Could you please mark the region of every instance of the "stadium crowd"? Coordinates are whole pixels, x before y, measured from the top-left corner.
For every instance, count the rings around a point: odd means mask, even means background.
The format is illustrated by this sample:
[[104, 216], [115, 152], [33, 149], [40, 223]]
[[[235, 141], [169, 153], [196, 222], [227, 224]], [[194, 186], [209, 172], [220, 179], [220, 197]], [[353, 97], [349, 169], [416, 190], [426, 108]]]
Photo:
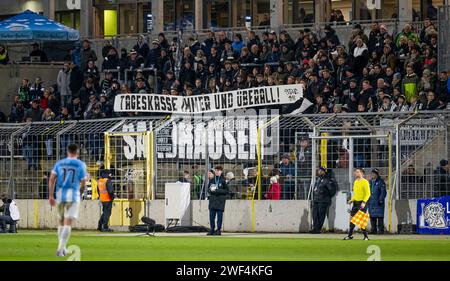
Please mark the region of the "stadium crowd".
[[[133, 49], [119, 51], [109, 42], [105, 43], [101, 54], [96, 54], [88, 40], [75, 44], [58, 75], [56, 85], [46, 85], [39, 77], [32, 81], [23, 78], [7, 119], [11, 122], [95, 119], [112, 117], [135, 116], [136, 113], [114, 113], [113, 106], [115, 96], [120, 93], [156, 93], [166, 95], [199, 95], [239, 89], [286, 84], [302, 84], [305, 90], [305, 97], [313, 103], [305, 113], [371, 112], [436, 110], [449, 108], [449, 93], [450, 83], [447, 72], [437, 73], [437, 31], [431, 20], [426, 19], [422, 30], [414, 30], [412, 25], [406, 24], [399, 33], [391, 35], [384, 24], [373, 22], [368, 37], [359, 24], [355, 24], [349, 42], [341, 42], [332, 26], [324, 26], [323, 37], [308, 29], [299, 30], [297, 38], [293, 38], [286, 32], [263, 32], [260, 37], [253, 31], [248, 32], [246, 39], [237, 32], [232, 39], [224, 32], [210, 32], [208, 38], [201, 43], [191, 36], [183, 46], [175, 39], [170, 43], [163, 32], [148, 45], [145, 35], [141, 35]], [[280, 109], [285, 113], [295, 110], [291, 105]], [[96, 65], [98, 55], [105, 57], [101, 65]], [[42, 51], [34, 49], [35, 55], [43, 56]], [[157, 77], [154, 71], [148, 70], [157, 68]]]

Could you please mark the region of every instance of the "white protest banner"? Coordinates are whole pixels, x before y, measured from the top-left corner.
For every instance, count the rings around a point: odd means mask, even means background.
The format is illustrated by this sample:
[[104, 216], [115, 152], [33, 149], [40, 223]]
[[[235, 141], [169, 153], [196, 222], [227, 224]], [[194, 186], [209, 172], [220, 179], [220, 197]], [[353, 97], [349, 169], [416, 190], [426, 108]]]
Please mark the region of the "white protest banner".
[[255, 88], [218, 93], [192, 96], [173, 96], [153, 94], [121, 94], [115, 97], [114, 111], [118, 112], [152, 112], [180, 114], [192, 114], [207, 113], [244, 108], [266, 106], [270, 106], [295, 103], [303, 98], [303, 89], [298, 83], [294, 85], [285, 85]]

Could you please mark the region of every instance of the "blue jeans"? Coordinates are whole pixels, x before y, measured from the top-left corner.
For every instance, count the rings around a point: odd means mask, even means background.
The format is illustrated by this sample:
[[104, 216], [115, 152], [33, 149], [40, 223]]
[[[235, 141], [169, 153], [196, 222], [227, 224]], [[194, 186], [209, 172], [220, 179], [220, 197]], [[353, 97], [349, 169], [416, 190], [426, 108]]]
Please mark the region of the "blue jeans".
[[53, 154], [53, 140], [50, 138], [45, 141], [47, 156], [49, 159]]
[[211, 233], [215, 231], [215, 219], [217, 214], [217, 230], [220, 231], [222, 227], [223, 215], [223, 211], [221, 210], [214, 209], [210, 209], [210, 231]]
[[1, 217], [0, 215], [0, 230], [5, 230], [6, 228], [6, 224], [10, 224], [14, 223], [14, 222], [11, 217], [11, 216], [7, 215], [9, 216], [2, 215]]
[[103, 155], [104, 145], [104, 141], [102, 137], [100, 135], [91, 133], [91, 134], [88, 135], [88, 147], [91, 154], [96, 160], [101, 160], [101, 159]]
[[67, 135], [61, 135], [60, 138], [60, 153], [61, 157], [65, 157], [63, 156], [66, 155], [68, 145], [71, 143], [70, 137]]
[[39, 148], [36, 148], [30, 145], [25, 145], [23, 148], [22, 153], [23, 151], [23, 156], [27, 162], [28, 170], [29, 170], [34, 167], [36, 169], [38, 169], [39, 161], [38, 151], [36, 150]]
[[365, 168], [366, 166], [364, 155], [363, 153], [355, 153], [354, 158], [354, 164], [355, 168]]

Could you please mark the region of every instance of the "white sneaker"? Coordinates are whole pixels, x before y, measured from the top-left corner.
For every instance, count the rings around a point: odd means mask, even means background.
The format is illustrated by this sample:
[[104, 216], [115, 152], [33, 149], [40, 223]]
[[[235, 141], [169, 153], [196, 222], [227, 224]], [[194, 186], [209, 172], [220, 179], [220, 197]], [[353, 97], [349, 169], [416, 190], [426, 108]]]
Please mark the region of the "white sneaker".
[[62, 250], [58, 250], [57, 249], [56, 256], [61, 257], [65, 257], [66, 255], [66, 250], [64, 249]]
[[369, 241], [370, 240], [368, 236], [366, 236], [362, 239], [365, 241]]

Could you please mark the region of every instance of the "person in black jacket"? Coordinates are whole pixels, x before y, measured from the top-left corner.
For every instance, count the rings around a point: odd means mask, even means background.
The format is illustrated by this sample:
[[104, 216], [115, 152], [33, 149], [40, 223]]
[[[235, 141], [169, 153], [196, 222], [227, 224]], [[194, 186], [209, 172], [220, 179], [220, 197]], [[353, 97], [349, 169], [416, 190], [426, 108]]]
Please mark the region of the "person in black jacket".
[[[215, 175], [213, 179], [209, 180], [208, 187], [207, 191], [208, 191], [209, 208], [210, 216], [210, 230], [208, 235], [221, 235], [221, 231], [223, 218], [223, 214], [225, 207], [226, 200], [229, 192], [225, 177], [223, 175], [223, 167], [218, 166], [212, 171]], [[216, 215], [217, 217], [217, 231], [215, 225]]]
[[310, 232], [316, 234], [320, 233], [326, 217], [328, 213], [329, 206], [331, 205], [332, 198], [335, 194], [337, 189], [337, 185], [335, 180], [327, 171], [327, 167], [320, 167], [317, 173], [318, 176], [316, 180], [313, 192], [313, 230]]
[[72, 62], [70, 65], [71, 70], [70, 73], [70, 77], [69, 88], [71, 92], [72, 95], [77, 95], [81, 88], [82, 88], [84, 79], [83, 71], [81, 71], [81, 68], [74, 63]]

